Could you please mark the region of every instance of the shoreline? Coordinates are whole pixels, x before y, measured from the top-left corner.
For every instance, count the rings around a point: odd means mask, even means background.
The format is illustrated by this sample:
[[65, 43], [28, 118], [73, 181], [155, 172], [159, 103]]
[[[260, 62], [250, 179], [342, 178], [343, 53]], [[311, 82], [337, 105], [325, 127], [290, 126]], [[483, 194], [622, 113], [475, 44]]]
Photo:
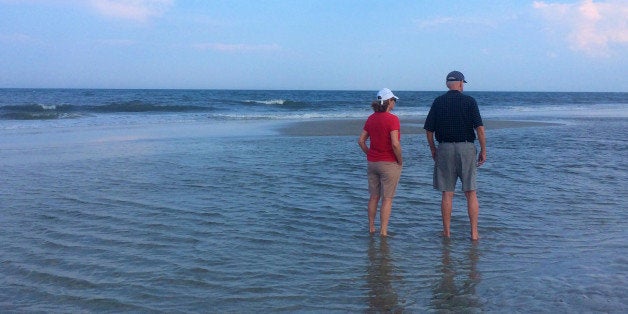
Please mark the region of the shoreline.
[[[365, 120], [355, 119], [335, 119], [333, 120], [324, 120], [298, 121], [287, 124], [279, 128], [280, 134], [290, 136], [347, 136], [352, 135], [359, 136], [363, 127]], [[504, 120], [484, 120], [484, 125], [487, 130], [508, 128], [517, 128], [547, 126], [557, 126], [562, 124], [548, 122], [526, 121]], [[400, 119], [402, 134], [421, 134], [426, 132], [423, 129], [424, 119], [418, 119]]]

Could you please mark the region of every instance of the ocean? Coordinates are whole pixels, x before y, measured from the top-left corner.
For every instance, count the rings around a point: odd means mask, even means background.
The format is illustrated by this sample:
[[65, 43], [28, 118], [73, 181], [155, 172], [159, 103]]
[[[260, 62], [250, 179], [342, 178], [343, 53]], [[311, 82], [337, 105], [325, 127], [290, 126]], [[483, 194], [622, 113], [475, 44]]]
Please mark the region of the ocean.
[[0, 89], [0, 312], [163, 312], [167, 313], [330, 312], [509, 312], [564, 313], [585, 312], [628, 313], [628, 211], [624, 201], [628, 196], [628, 93], [464, 92], [477, 98], [486, 127], [489, 160], [479, 169], [480, 241], [471, 242], [463, 192], [455, 192], [451, 239], [441, 238], [440, 194], [432, 188], [432, 161], [421, 126], [433, 99], [444, 92], [393, 91], [400, 99], [394, 111], [401, 119], [404, 168], [393, 206], [387, 239], [368, 234], [366, 160], [356, 141], [376, 91], [124, 90], [60, 89]]

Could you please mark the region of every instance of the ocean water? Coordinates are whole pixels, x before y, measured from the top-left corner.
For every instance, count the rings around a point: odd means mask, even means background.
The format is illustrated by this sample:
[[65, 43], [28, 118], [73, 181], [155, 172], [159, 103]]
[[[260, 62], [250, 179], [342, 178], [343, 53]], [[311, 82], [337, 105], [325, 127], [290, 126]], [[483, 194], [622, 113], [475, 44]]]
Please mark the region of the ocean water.
[[477, 98], [484, 121], [507, 126], [509, 121], [548, 122], [524, 127], [487, 128], [488, 162], [479, 170], [480, 242], [471, 242], [463, 193], [455, 193], [451, 240], [440, 238], [440, 194], [431, 188], [432, 163], [424, 134], [404, 134], [403, 122], [423, 118], [437, 92], [395, 92], [401, 98], [395, 111], [402, 121], [402, 141], [405, 163], [386, 239], [368, 234], [366, 211], [366, 160], [356, 143], [358, 133], [335, 136], [288, 136], [280, 130], [299, 122], [367, 118], [375, 91], [84, 90], [0, 89], [0, 312], [408, 312], [530, 312], [556, 313], [591, 312], [624, 313], [628, 311], [628, 212], [625, 201], [628, 196], [628, 93], [521, 93], [467, 92]]

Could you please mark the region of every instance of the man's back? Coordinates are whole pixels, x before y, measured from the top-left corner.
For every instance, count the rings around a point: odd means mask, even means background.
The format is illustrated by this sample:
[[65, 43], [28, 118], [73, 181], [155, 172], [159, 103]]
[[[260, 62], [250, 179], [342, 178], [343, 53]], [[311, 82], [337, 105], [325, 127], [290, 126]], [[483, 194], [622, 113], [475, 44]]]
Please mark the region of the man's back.
[[474, 98], [457, 91], [450, 90], [446, 93], [436, 98], [433, 103], [425, 122], [425, 129], [430, 131], [435, 132], [436, 138], [439, 142], [472, 142], [476, 139], [474, 129], [483, 124], [477, 104]]

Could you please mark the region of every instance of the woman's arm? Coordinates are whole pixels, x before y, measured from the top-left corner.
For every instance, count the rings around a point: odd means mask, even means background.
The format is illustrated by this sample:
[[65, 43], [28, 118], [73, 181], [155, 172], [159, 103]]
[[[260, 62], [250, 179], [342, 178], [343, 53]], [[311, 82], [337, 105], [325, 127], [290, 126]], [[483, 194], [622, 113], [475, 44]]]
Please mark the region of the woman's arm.
[[369, 149], [367, 145], [366, 146], [366, 141], [369, 137], [369, 135], [367, 131], [363, 130], [358, 140], [358, 143], [362, 150], [365, 154], [368, 154]]
[[390, 132], [391, 140], [393, 151], [397, 160], [398, 165], [402, 165], [403, 161], [402, 152], [402, 148], [399, 139], [399, 130], [395, 130]]

